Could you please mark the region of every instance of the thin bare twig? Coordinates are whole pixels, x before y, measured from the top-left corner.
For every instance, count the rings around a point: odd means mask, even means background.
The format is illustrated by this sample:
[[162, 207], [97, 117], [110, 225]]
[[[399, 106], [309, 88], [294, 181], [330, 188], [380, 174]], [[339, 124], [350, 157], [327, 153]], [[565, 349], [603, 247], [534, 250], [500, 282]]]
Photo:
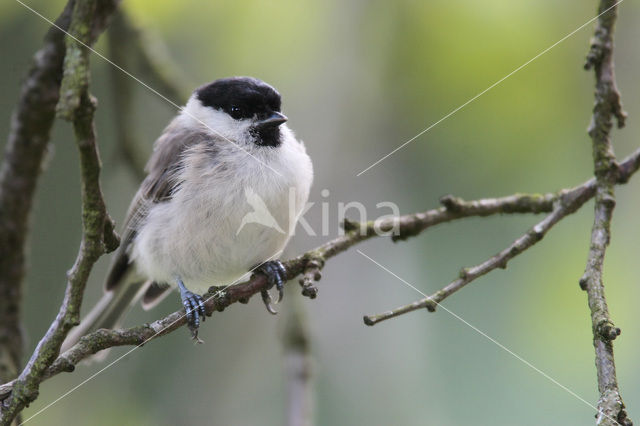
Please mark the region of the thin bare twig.
[[[64, 73], [60, 88], [60, 97], [57, 107], [57, 114], [72, 122], [80, 158], [82, 185], [82, 205], [83, 235], [79, 253], [72, 268], [68, 273], [68, 281], [63, 302], [56, 318], [35, 349], [29, 361], [15, 382], [11, 396], [4, 401], [0, 415], [0, 424], [5, 425], [13, 421], [23, 408], [36, 398], [42, 377], [58, 356], [60, 347], [68, 331], [79, 322], [80, 306], [89, 274], [94, 264], [103, 253], [114, 250], [119, 244], [118, 238], [114, 231], [114, 225], [107, 213], [99, 183], [100, 161], [95, 138], [93, 119], [95, 108], [95, 101], [89, 93], [89, 50], [68, 37], [65, 41]], [[69, 32], [86, 44], [92, 43], [100, 32], [95, 30], [95, 22], [103, 22], [103, 30], [109, 16], [114, 10], [117, 2], [104, 2], [99, 6], [95, 0], [74, 3]]]
[[[403, 240], [422, 233], [431, 226], [467, 217], [511, 213], [551, 213], [502, 252], [479, 265], [462, 270], [460, 277], [430, 297], [378, 316], [364, 317], [369, 325], [422, 307], [434, 311], [436, 304], [479, 277], [497, 268], [505, 267], [509, 261], [539, 241], [551, 227], [595, 196], [596, 210], [589, 261], [581, 284], [588, 292], [593, 321], [599, 384], [601, 395], [599, 421], [606, 421], [606, 416], [614, 416], [623, 424], [630, 424], [617, 388], [611, 343], [620, 331], [610, 322], [602, 285], [602, 263], [609, 236], [609, 226], [614, 203], [613, 188], [616, 183], [624, 183], [640, 168], [640, 149], [618, 166], [615, 161], [608, 136], [613, 115], [621, 127], [625, 122], [615, 82], [611, 57], [614, 12], [601, 16], [586, 67], [595, 67], [597, 80], [596, 103], [590, 134], [593, 140], [596, 177], [575, 188], [542, 195], [516, 194], [508, 197], [466, 201], [450, 196], [440, 200], [444, 207], [397, 218], [359, 224], [345, 221], [345, 234], [285, 263], [289, 280], [301, 275], [300, 283], [304, 295], [314, 299], [318, 291], [315, 285], [327, 260], [364, 240], [395, 230], [394, 241]], [[63, 354], [58, 354], [61, 343], [70, 327], [78, 321], [79, 308], [89, 272], [99, 256], [117, 245], [112, 223], [106, 212], [99, 185], [100, 164], [93, 128], [94, 103], [88, 91], [88, 55], [86, 50], [68, 39], [65, 66], [67, 71], [62, 86], [59, 113], [73, 122], [81, 160], [83, 191], [83, 239], [76, 263], [70, 272], [66, 294], [58, 316], [36, 349], [29, 363], [18, 379], [0, 386], [1, 414], [0, 423], [10, 422], [28, 402], [34, 399], [41, 382], [63, 371], [72, 371], [82, 359], [113, 346], [140, 345], [182, 327], [186, 323], [182, 310], [152, 323], [123, 330], [99, 330], [81, 338], [79, 342]], [[267, 287], [265, 276], [257, 275], [247, 282], [227, 288], [212, 287], [205, 297], [212, 296], [206, 304], [207, 316], [236, 302], [246, 303], [250, 297]], [[89, 1], [74, 8], [72, 31], [84, 42], [98, 35], [86, 23], [101, 15], [93, 10], [94, 3]], [[308, 363], [296, 363], [294, 374], [298, 384], [308, 391]], [[289, 346], [308, 356], [308, 342], [297, 333], [290, 333]], [[140, 48], [143, 64], [156, 73], [158, 69], [148, 55], [149, 49]], [[613, 1], [602, 1], [601, 11], [613, 6]], [[113, 47], [122, 42], [114, 35], [112, 41]], [[307, 414], [290, 419], [311, 419]]]
[[[317, 274], [327, 260], [345, 251], [357, 243], [380, 235], [397, 227], [399, 234], [394, 236], [394, 240], [401, 240], [420, 234], [430, 227], [462, 218], [503, 214], [552, 212], [555, 204], [578, 199], [582, 204], [594, 196], [596, 191], [596, 180], [592, 179], [575, 188], [547, 194], [518, 194], [506, 197], [468, 201], [448, 196], [440, 200], [447, 206], [418, 213], [361, 224], [362, 228], [357, 224], [350, 223], [345, 234], [295, 258], [284, 262], [288, 281], [300, 275]], [[116, 346], [141, 345], [151, 340], [174, 331], [185, 325], [184, 311], [180, 310], [152, 323], [121, 330], [111, 330], [101, 329], [82, 337], [77, 344], [59, 356], [43, 376], [44, 380], [65, 371], [72, 371], [80, 361], [102, 350]], [[246, 303], [254, 295], [259, 293], [269, 285], [263, 275], [255, 275], [250, 281], [225, 288], [211, 287], [204, 298], [209, 299], [206, 304], [207, 315], [222, 311], [235, 302]], [[620, 164], [619, 183], [625, 183], [640, 167], [640, 148]], [[11, 394], [14, 382], [0, 385], [0, 400]], [[317, 294], [316, 288], [308, 296]]]
[[[327, 260], [358, 243], [394, 229], [398, 229], [398, 234], [391, 237], [395, 240], [401, 240], [417, 235], [432, 226], [462, 218], [476, 216], [487, 216], [497, 214], [536, 213], [551, 211], [557, 194], [518, 194], [506, 197], [467, 201], [449, 196], [442, 199], [442, 203], [448, 206], [395, 218], [358, 224], [348, 223], [347, 229], [343, 235], [284, 263], [289, 281], [303, 273], [301, 281], [303, 295], [313, 298], [318, 293], [313, 283], [320, 278], [320, 271]], [[122, 330], [99, 330], [84, 337], [75, 345], [59, 357], [41, 378], [43, 380], [65, 371], [71, 371], [78, 362], [102, 350], [115, 346], [138, 345], [178, 329], [185, 324], [184, 311], [177, 311], [162, 319], [149, 324]], [[236, 302], [247, 303], [249, 298], [267, 286], [267, 282], [262, 275], [256, 275], [249, 282], [232, 286], [221, 291], [216, 287], [211, 288], [205, 298], [216, 295], [206, 303], [208, 316]], [[10, 395], [14, 382], [0, 385], [0, 400]]]
[[[382, 321], [420, 309], [426, 309], [431, 312], [435, 311], [438, 304], [446, 298], [471, 282], [493, 270], [506, 267], [509, 261], [541, 240], [547, 231], [566, 216], [576, 211], [596, 194], [597, 184], [595, 179], [592, 179], [571, 190], [558, 192], [553, 198], [556, 203], [553, 212], [506, 248], [479, 265], [462, 269], [458, 278], [430, 296], [382, 313], [374, 315], [368, 315], [364, 317], [365, 324], [372, 326]], [[640, 148], [624, 161], [617, 174], [617, 182], [622, 183], [626, 182], [632, 174], [636, 172], [640, 166]]]
[[372, 326], [382, 321], [420, 309], [425, 309], [434, 313], [439, 303], [468, 284], [480, 277], [498, 268], [506, 269], [508, 262], [541, 240], [552, 227], [566, 216], [576, 211], [587, 201], [591, 198], [588, 187], [582, 187], [561, 196], [554, 211], [516, 240], [506, 248], [482, 263], [472, 267], [460, 269], [459, 277], [440, 290], [429, 296], [417, 301], [380, 314], [363, 316], [366, 325]]
[[589, 253], [585, 271], [580, 281], [580, 285], [587, 293], [591, 316], [599, 393], [597, 425], [632, 425], [631, 420], [628, 415], [620, 393], [617, 381], [612, 342], [620, 333], [620, 329], [614, 325], [609, 313], [605, 296], [602, 276], [605, 253], [610, 240], [610, 228], [615, 202], [614, 186], [619, 172], [610, 138], [610, 133], [615, 116], [619, 128], [624, 126], [626, 115], [623, 110], [615, 80], [613, 60], [613, 35], [617, 11], [614, 0], [601, 0], [599, 9], [600, 13], [610, 8], [612, 9], [599, 17], [585, 66], [586, 69], [594, 69], [596, 82], [595, 103], [592, 117], [588, 132], [592, 140], [594, 168], [596, 179], [596, 190], [594, 216]]

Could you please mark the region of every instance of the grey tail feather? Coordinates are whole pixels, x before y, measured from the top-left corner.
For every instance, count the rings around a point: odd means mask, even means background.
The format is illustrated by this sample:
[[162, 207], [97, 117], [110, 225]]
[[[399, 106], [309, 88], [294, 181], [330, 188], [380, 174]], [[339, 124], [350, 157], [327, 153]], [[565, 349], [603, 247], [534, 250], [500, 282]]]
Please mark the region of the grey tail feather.
[[146, 289], [141, 301], [141, 304], [144, 310], [150, 310], [156, 306], [168, 296], [171, 291], [171, 288], [169, 284], [159, 284], [156, 282], [152, 282]]
[[131, 308], [144, 294], [151, 282], [149, 281], [141, 281], [127, 282], [126, 278], [117, 285], [107, 291], [99, 301], [85, 317], [77, 327], [73, 328], [63, 343], [60, 352], [61, 353], [69, 349], [80, 340], [81, 337], [101, 328], [113, 329], [118, 327], [121, 321]]

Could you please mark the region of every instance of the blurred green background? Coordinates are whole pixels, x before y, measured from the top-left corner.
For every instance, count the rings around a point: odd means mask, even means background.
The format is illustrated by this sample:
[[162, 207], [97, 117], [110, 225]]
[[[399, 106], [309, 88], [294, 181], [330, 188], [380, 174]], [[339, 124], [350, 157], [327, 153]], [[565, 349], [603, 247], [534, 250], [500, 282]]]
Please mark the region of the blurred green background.
[[[594, 16], [597, 1], [409, 1], [170, 1], [127, 0], [122, 5], [141, 27], [164, 42], [182, 73], [180, 86], [190, 89], [224, 75], [254, 75], [276, 86], [283, 96], [283, 108], [314, 161], [316, 174], [307, 221], [320, 228], [322, 202], [330, 203], [332, 235], [337, 234], [337, 202], [360, 201], [369, 207], [370, 218], [389, 212], [375, 209], [377, 202], [394, 201], [404, 214], [438, 206], [438, 197], [450, 193], [470, 199], [522, 192], [545, 192], [579, 184], [592, 174], [590, 138], [585, 133], [593, 103], [593, 74], [581, 70], [594, 25], [589, 25], [359, 178], [356, 174]], [[595, 411], [440, 308], [437, 313], [416, 312], [371, 328], [364, 325], [361, 318], [420, 298], [419, 294], [352, 250], [327, 263], [316, 301], [304, 300], [313, 344], [317, 425], [485, 425], [593, 424]], [[268, 316], [258, 297], [247, 306], [236, 305], [208, 320], [200, 332], [206, 344], [194, 347], [184, 329], [144, 346], [103, 372], [29, 422], [34, 425], [92, 424], [153, 425], [196, 424], [235, 425], [283, 425], [286, 399], [281, 339], [285, 315]], [[588, 251], [593, 202], [563, 221], [539, 244], [501, 270], [480, 279], [446, 301], [445, 306], [594, 405], [598, 398], [587, 296], [578, 287]], [[49, 161], [39, 188], [34, 214], [24, 308], [29, 354], [54, 317], [63, 295], [65, 273], [75, 258], [81, 233], [77, 155], [68, 123], [56, 122]], [[368, 242], [358, 248], [428, 294], [454, 279], [460, 267], [479, 263], [507, 245], [542, 217], [504, 217], [466, 220], [435, 228], [415, 239], [394, 245], [387, 238]], [[640, 179], [638, 175], [626, 186], [620, 187], [605, 275], [610, 311], [623, 333], [615, 345], [619, 382], [632, 419], [640, 420], [640, 349], [638, 256], [640, 252]], [[49, 25], [16, 2], [0, 2], [0, 117], [0, 134], [6, 135], [22, 78]], [[111, 214], [121, 223], [138, 181], [116, 153], [110, 64], [92, 55], [92, 92], [98, 97], [97, 126], [103, 162], [103, 186]], [[627, 128], [612, 132], [617, 154], [623, 157], [640, 144], [639, 4], [623, 2], [617, 27], [615, 59], [619, 86], [629, 118]], [[143, 88], [136, 87], [136, 134], [146, 152], [176, 110]], [[25, 412], [26, 418], [107, 365], [91, 364], [43, 383], [39, 399]], [[152, 320], [179, 308], [177, 297], [170, 297], [151, 313], [136, 309], [127, 319], [128, 326]], [[93, 272], [85, 300], [85, 309], [98, 299], [108, 260], [105, 256]], [[318, 245], [331, 237], [310, 237], [300, 231], [287, 250], [291, 256]], [[58, 15], [65, 2], [34, 0], [27, 3], [51, 19]], [[296, 298], [300, 288], [288, 285], [286, 298]], [[95, 48], [107, 53], [104, 37]], [[109, 361], [126, 352], [114, 349]]]

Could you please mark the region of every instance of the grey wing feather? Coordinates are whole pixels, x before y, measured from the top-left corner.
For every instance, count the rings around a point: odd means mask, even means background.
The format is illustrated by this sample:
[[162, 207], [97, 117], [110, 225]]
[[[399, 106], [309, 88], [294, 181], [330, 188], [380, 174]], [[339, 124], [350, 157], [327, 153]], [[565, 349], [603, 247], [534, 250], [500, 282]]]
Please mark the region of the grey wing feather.
[[[154, 145], [154, 150], [146, 168], [147, 176], [142, 183], [129, 208], [124, 224], [120, 246], [116, 252], [105, 285], [106, 291], [101, 299], [85, 317], [79, 326], [74, 328], [63, 343], [63, 350], [67, 350], [86, 334], [101, 327], [112, 328], [117, 326], [122, 318], [137, 300], [143, 299], [143, 306], [147, 308], [152, 307], [168, 294], [168, 286], [151, 282], [135, 273], [129, 256], [130, 248], [135, 239], [137, 231], [145, 219], [149, 210], [154, 203], [166, 202], [180, 186], [179, 173], [185, 151], [195, 145], [205, 143], [209, 146], [213, 146], [214, 142], [207, 134], [191, 131], [186, 133], [175, 118]], [[210, 152], [215, 156], [215, 148]]]
[[140, 224], [145, 220], [148, 211], [152, 204], [170, 200], [174, 192], [179, 189], [181, 182], [177, 179], [182, 165], [183, 154], [188, 148], [211, 139], [210, 135], [202, 132], [186, 131], [174, 121], [165, 130], [159, 139], [155, 142], [153, 152], [145, 168], [147, 175], [135, 196], [129, 208], [124, 224], [121, 241], [121, 245], [115, 255], [105, 285], [106, 290], [111, 290], [118, 284], [131, 268], [131, 262], [129, 256], [129, 248], [135, 237]]
[[120, 283], [127, 274], [131, 266], [129, 255], [129, 248], [136, 235], [137, 224], [146, 217], [146, 212], [148, 208], [148, 204], [140, 195], [140, 191], [138, 191], [130, 207], [126, 218], [124, 224], [121, 237], [121, 244], [114, 255], [111, 265], [105, 284], [105, 288], [107, 291], [111, 290]]

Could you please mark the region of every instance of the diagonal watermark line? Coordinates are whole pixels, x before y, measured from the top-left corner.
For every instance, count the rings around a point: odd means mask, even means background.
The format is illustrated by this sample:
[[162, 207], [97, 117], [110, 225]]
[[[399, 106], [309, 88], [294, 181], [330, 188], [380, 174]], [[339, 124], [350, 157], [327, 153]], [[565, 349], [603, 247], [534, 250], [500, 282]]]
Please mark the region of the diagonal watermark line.
[[20, 0], [14, 0], [18, 3], [57, 29], [62, 32], [81, 45], [132, 79], [186, 115], [195, 120], [212, 132], [226, 141], [230, 143], [278, 175], [282, 176], [282, 174], [252, 154], [248, 151], [218, 132], [203, 121], [195, 116], [172, 100], [162, 94], [140, 79], [88, 45], [59, 26], [54, 22]]
[[[190, 312], [185, 310], [185, 314], [182, 315], [177, 319], [162, 329], [156, 332], [150, 337], [134, 347], [92, 375], [75, 386], [31, 416], [25, 419], [19, 426], [23, 425], [42, 413], [93, 379], [148, 342], [156, 337], [160, 333], [182, 319]], [[205, 298], [204, 304], [216, 297], [230, 287], [237, 284], [242, 277], [240, 277], [224, 287], [206, 299]], [[280, 253], [278, 252], [269, 257], [265, 262], [273, 259]], [[261, 265], [258, 265], [247, 272], [253, 272]]]
[[453, 110], [402, 144], [360, 172], [356, 176], [360, 176], [412, 142], [424, 134], [474, 101], [500, 84], [504, 81], [530, 64], [557, 46], [612, 9], [625, 0], [620, 0], [610, 7], [574, 30], [524, 63], [506, 75]]
[[422, 295], [426, 298], [432, 301], [438, 306], [469, 327], [529, 367], [591, 408], [597, 412], [609, 418], [617, 424], [619, 424], [616, 420], [604, 413], [600, 413], [597, 407], [593, 405], [585, 399], [531, 363], [496, 340], [449, 309], [432, 299], [426, 294], [387, 268], [358, 249], [355, 249], [358, 253], [382, 269]]

